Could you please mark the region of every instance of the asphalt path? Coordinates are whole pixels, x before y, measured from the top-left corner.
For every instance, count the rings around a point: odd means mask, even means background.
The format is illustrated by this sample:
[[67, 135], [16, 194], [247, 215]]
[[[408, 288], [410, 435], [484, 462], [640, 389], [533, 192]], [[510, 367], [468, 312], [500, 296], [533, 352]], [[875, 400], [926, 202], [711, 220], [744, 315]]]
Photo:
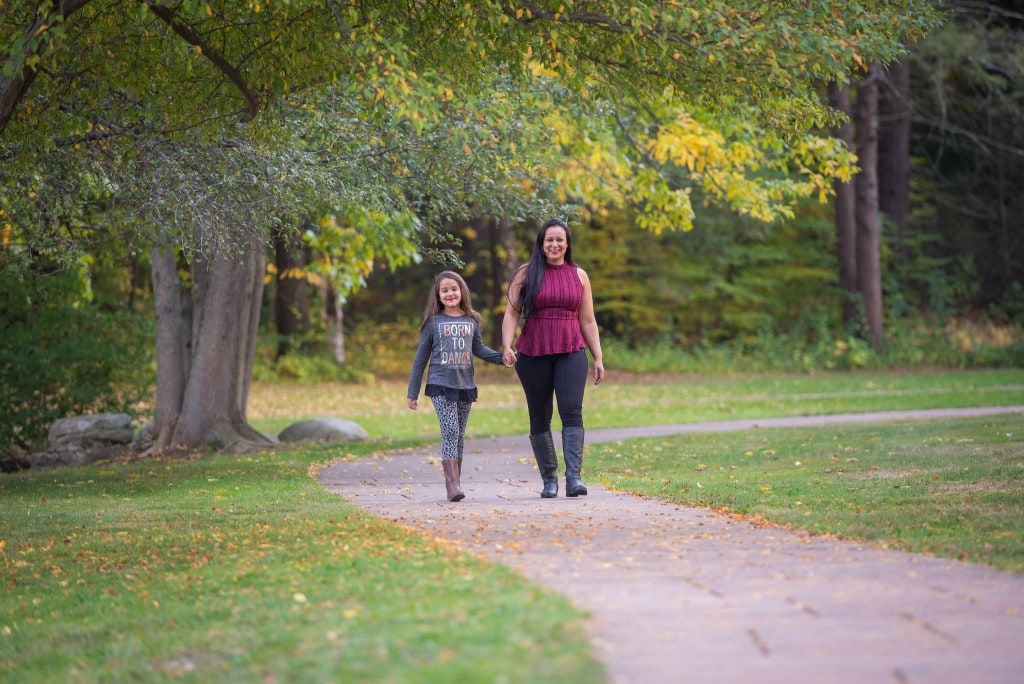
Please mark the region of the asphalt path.
[[[526, 435], [466, 441], [462, 483], [467, 498], [455, 504], [445, 500], [437, 445], [326, 465], [317, 476], [322, 485], [375, 515], [452, 542], [462, 550], [517, 569], [530, 580], [565, 595], [588, 614], [592, 648], [615, 684], [742, 683], [1024, 684], [1024, 576], [977, 565], [890, 550], [763, 525], [700, 508], [680, 506], [607, 490], [588, 482], [588, 497], [564, 498], [541, 499], [539, 478]], [[587, 430], [587, 443], [694, 432], [918, 420], [1011, 413], [1024, 417], [1024, 406], [886, 412]]]

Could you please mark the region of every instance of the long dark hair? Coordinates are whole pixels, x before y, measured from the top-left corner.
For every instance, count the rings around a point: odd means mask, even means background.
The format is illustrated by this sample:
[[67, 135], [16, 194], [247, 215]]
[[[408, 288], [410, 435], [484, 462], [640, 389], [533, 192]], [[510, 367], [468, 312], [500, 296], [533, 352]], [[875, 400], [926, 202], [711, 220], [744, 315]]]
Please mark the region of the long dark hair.
[[566, 264], [575, 265], [572, 256], [572, 240], [570, 231], [566, 222], [558, 218], [546, 221], [540, 228], [533, 246], [530, 259], [526, 265], [520, 268], [525, 270], [524, 276], [515, 305], [523, 318], [527, 318], [532, 310], [534, 300], [542, 285], [544, 278], [546, 259], [543, 246], [547, 230], [552, 227], [559, 227], [565, 230], [566, 236], [566, 248], [564, 260]]
[[461, 291], [460, 309], [475, 322], [480, 323], [481, 315], [472, 308], [470, 291], [465, 281], [457, 272], [446, 270], [439, 273], [434, 279], [432, 287], [425, 306], [423, 320], [420, 327], [421, 332], [426, 325], [430, 318], [444, 310], [444, 306], [440, 299], [440, 284], [442, 280], [447, 279], [455, 280]]

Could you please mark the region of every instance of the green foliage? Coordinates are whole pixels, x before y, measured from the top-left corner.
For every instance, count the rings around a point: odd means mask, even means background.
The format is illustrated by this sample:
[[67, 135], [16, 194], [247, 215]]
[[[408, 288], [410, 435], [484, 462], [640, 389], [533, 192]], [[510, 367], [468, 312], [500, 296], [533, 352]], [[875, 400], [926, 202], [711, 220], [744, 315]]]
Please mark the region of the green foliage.
[[148, 395], [154, 380], [151, 345], [151, 322], [136, 315], [122, 311], [104, 312], [83, 297], [84, 281], [79, 271], [66, 271], [42, 276], [27, 270], [13, 272], [8, 261], [0, 272], [0, 439], [0, 450], [14, 447], [29, 450], [43, 446], [50, 423], [68, 414], [108, 411], [136, 413], [138, 401]]
[[339, 364], [329, 353], [321, 342], [310, 334], [298, 339], [293, 338], [288, 341], [298, 346], [298, 350], [280, 356], [276, 354], [279, 340], [273, 336], [266, 335], [261, 338], [258, 345], [253, 370], [253, 379], [262, 382], [292, 382], [302, 384], [311, 384], [323, 382], [367, 382], [373, 379], [373, 369], [358, 363]]
[[[930, 236], [920, 244], [920, 253], [934, 262], [948, 264], [948, 278], [938, 270], [929, 278], [908, 283], [907, 298], [933, 299], [933, 294], [945, 288], [953, 308], [979, 310], [997, 306], [1015, 282], [1024, 282], [1024, 197], [1019, 190], [1024, 184], [1024, 101], [1020, 85], [1024, 78], [1024, 25], [1020, 18], [1020, 2], [946, 3], [955, 9], [949, 22], [914, 45], [911, 72], [915, 122], [912, 128], [914, 198], [906, 233], [911, 236]], [[904, 240], [912, 244], [916, 237]]]
[[836, 314], [827, 318], [827, 327], [838, 325], [838, 290], [828, 244], [831, 228], [821, 208], [814, 206], [802, 209], [796, 219], [768, 225], [712, 207], [699, 207], [696, 227], [687, 233], [675, 232], [652, 236], [634, 227], [632, 217], [613, 214], [580, 227], [574, 234], [574, 255], [592, 277], [598, 321], [604, 331], [630, 345], [641, 346], [660, 340], [686, 348], [730, 342], [746, 346], [767, 330], [797, 338], [799, 332], [820, 330], [822, 324], [802, 322], [810, 316], [819, 318], [832, 309]]

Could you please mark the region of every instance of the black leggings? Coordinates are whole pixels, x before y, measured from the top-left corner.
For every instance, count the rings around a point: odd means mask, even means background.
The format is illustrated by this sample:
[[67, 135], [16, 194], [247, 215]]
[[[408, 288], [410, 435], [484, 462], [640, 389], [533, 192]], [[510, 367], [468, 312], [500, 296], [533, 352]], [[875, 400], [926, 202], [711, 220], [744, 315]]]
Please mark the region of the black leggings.
[[532, 357], [525, 354], [519, 354], [516, 364], [516, 371], [525, 393], [529, 415], [531, 435], [541, 434], [550, 431], [553, 412], [552, 397], [556, 397], [559, 416], [563, 427], [583, 427], [582, 409], [584, 393], [588, 372], [588, 359], [585, 349], [576, 352]]

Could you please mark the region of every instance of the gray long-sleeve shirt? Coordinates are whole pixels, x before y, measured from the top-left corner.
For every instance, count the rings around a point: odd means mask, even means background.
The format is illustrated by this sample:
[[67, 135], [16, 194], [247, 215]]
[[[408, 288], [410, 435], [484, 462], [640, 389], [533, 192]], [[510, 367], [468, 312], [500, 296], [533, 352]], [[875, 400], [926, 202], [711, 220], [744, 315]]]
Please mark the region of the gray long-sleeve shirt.
[[502, 364], [502, 353], [483, 344], [479, 323], [467, 316], [452, 317], [442, 313], [432, 316], [422, 330], [410, 377], [407, 396], [411, 399], [418, 398], [424, 372], [429, 360], [429, 371], [427, 377], [427, 385], [462, 390], [475, 390], [473, 355], [487, 362]]

